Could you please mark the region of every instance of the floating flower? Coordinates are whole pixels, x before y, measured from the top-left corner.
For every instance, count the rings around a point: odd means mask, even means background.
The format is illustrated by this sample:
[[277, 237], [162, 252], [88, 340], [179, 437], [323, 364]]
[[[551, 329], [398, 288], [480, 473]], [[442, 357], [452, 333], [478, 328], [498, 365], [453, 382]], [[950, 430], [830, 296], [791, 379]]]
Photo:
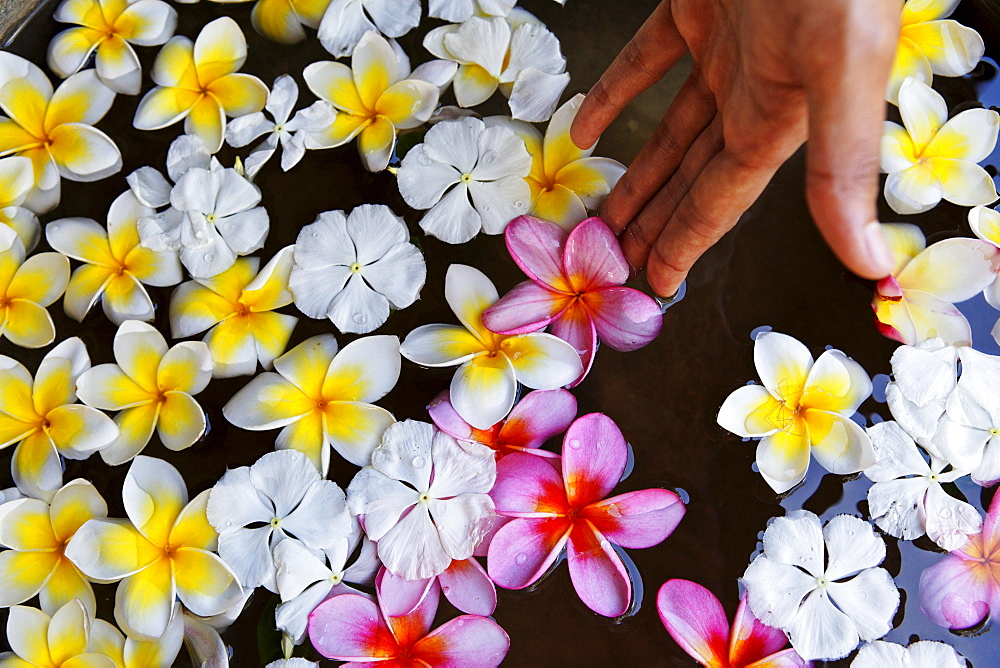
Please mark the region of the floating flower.
[[297, 237], [289, 283], [297, 307], [310, 318], [328, 318], [343, 332], [363, 334], [373, 331], [385, 323], [391, 309], [407, 308], [418, 298], [426, 277], [426, 266], [420, 250], [410, 242], [406, 224], [385, 205], [364, 204], [356, 208], [347, 216], [341, 211], [322, 212], [313, 223], [302, 228]]
[[370, 403], [384, 397], [395, 385], [400, 371], [399, 343], [395, 336], [372, 336], [354, 340], [338, 353], [336, 341], [332, 335], [319, 335], [306, 340], [274, 361], [275, 372], [261, 373], [232, 397], [222, 411], [231, 424], [250, 430], [266, 430], [283, 427], [275, 443], [278, 449], [292, 448], [307, 454], [315, 466], [325, 475], [329, 468], [329, 445], [349, 462], [358, 466], [366, 466], [385, 429], [395, 421], [388, 411]]
[[625, 472], [629, 447], [617, 425], [604, 414], [593, 413], [577, 419], [568, 429], [562, 447], [561, 472], [554, 461], [519, 452], [506, 456], [497, 464], [497, 482], [491, 492], [498, 514], [514, 518], [498, 530], [490, 543], [487, 562], [489, 575], [499, 587], [522, 589], [539, 580], [566, 547], [570, 574], [576, 592], [590, 609], [609, 618], [625, 614], [631, 603], [632, 581], [614, 547], [645, 548], [657, 545], [673, 532], [685, 513], [685, 507], [676, 493], [663, 489], [646, 489], [608, 497]]
[[[1000, 250], [1000, 211], [980, 206], [970, 209], [968, 218], [972, 231], [978, 238], [988, 242]], [[993, 283], [985, 288], [984, 295], [987, 302], [994, 308], [1000, 310], [1000, 280], [994, 279]], [[1000, 344], [1000, 319], [998, 319], [991, 332], [994, 339]], [[1000, 277], [1000, 264], [996, 268], [998, 277]]]
[[378, 556], [389, 570], [409, 580], [422, 579], [440, 574], [455, 560], [468, 559], [487, 532], [493, 512], [493, 503], [487, 493], [493, 486], [496, 471], [493, 453], [489, 448], [472, 443], [460, 444], [447, 434], [437, 430], [430, 424], [411, 420], [389, 426], [371, 457], [371, 464], [356, 475], [347, 489], [348, 506], [353, 514], [363, 516], [362, 524], [369, 538], [377, 542]]
[[207, 425], [205, 413], [193, 396], [205, 389], [212, 375], [212, 358], [207, 346], [201, 342], [181, 342], [168, 349], [165, 339], [153, 326], [137, 321], [127, 321], [118, 328], [113, 344], [116, 363], [98, 365], [77, 378], [77, 390], [83, 403], [95, 408], [120, 412], [114, 417], [120, 431], [117, 439], [100, 453], [107, 464], [117, 465], [129, 461], [143, 450], [155, 430], [162, 444], [170, 450], [179, 451], [192, 446], [205, 432]]
[[1000, 615], [1000, 582], [995, 574], [1000, 570], [1000, 494], [995, 494], [980, 533], [972, 535], [964, 546], [943, 557], [940, 561], [922, 572], [919, 581], [920, 608], [932, 621], [940, 626], [952, 629], [964, 629], [974, 627], [990, 615], [995, 616]]
[[292, 44], [302, 41], [307, 36], [302, 26], [317, 29], [331, 0], [258, 0], [252, 11], [251, 20], [256, 31], [267, 38], [283, 44]]
[[673, 579], [662, 584], [657, 595], [657, 609], [661, 621], [668, 632], [681, 648], [702, 665], [711, 668], [745, 668], [751, 666], [802, 666], [806, 664], [792, 648], [783, 650], [789, 641], [782, 631], [766, 626], [759, 621], [748, 608], [745, 595], [741, 598], [731, 629], [722, 604], [707, 588], [689, 580]]
[[461, 23], [473, 16], [495, 16], [506, 17], [516, 5], [516, 0], [429, 0], [428, 15], [432, 17], [440, 18], [453, 23]]
[[946, 493], [942, 487], [943, 483], [950, 483], [965, 475], [964, 471], [956, 469], [945, 471], [949, 463], [931, 455], [930, 464], [925, 460], [910, 436], [894, 421], [880, 423], [867, 428], [875, 453], [875, 464], [864, 471], [865, 475], [875, 483], [868, 490], [869, 511], [877, 526], [888, 534], [907, 540], [913, 540], [925, 534], [944, 550], [955, 550], [966, 542], [967, 535], [980, 531], [982, 520], [974, 507]]
[[425, 135], [424, 141], [406, 154], [397, 173], [399, 190], [407, 204], [416, 209], [429, 209], [419, 223], [424, 231], [449, 243], [464, 243], [473, 238], [481, 229], [488, 234], [500, 234], [511, 219], [528, 210], [532, 193], [525, 179], [531, 168], [532, 160], [520, 138], [509, 128], [501, 126], [488, 127], [481, 119], [467, 117], [435, 124]]
[[962, 348], [959, 354], [962, 366], [961, 376], [954, 391], [948, 398], [946, 411], [934, 439], [934, 444], [943, 456], [955, 466], [971, 473], [972, 479], [980, 485], [991, 485], [1000, 480], [1000, 388], [997, 383], [1000, 373], [1000, 358], [982, 353], [969, 348]]
[[40, 236], [40, 227], [37, 215], [23, 205], [34, 185], [34, 169], [30, 158], [22, 156], [11, 156], [0, 160], [0, 224], [5, 225], [15, 232], [25, 248], [30, 251], [36, 246]]
[[489, 618], [473, 615], [462, 615], [430, 631], [438, 606], [440, 593], [436, 584], [417, 609], [406, 615], [393, 617], [368, 597], [355, 594], [346, 594], [333, 597], [319, 606], [309, 619], [309, 637], [319, 653], [329, 658], [361, 663], [388, 661], [394, 663], [412, 662], [429, 666], [473, 666], [488, 668], [499, 666], [509, 650], [509, 638], [502, 628]]
[[530, 19], [515, 23], [505, 18], [472, 16], [460, 24], [442, 26], [427, 33], [422, 44], [436, 57], [457, 62], [459, 66], [454, 82], [455, 95], [460, 107], [473, 107], [486, 101], [499, 88], [508, 99], [512, 117], [525, 121], [542, 122], [551, 117], [561, 95], [570, 80], [558, 38], [529, 13]]
[[980, 62], [985, 49], [983, 39], [976, 31], [953, 20], [943, 20], [953, 12], [960, 0], [907, 0], [902, 9], [900, 38], [885, 98], [896, 105], [900, 87], [908, 76], [930, 85], [934, 74], [951, 77], [966, 75]]
[[10, 549], [0, 553], [0, 607], [6, 607], [24, 602], [37, 594], [43, 611], [52, 615], [67, 603], [77, 599], [92, 616], [96, 613], [96, 600], [90, 583], [64, 555], [63, 550], [65, 545], [84, 522], [93, 518], [107, 516], [107, 506], [101, 495], [91, 483], [82, 479], [76, 479], [66, 484], [53, 495], [51, 504], [32, 498], [20, 498], [0, 505], [0, 544]]
[[[169, 205], [173, 184], [180, 180], [184, 173], [194, 167], [217, 170], [222, 169], [221, 165], [209, 152], [202, 141], [196, 136], [184, 134], [177, 137], [170, 144], [167, 155], [166, 164], [169, 180], [156, 168], [149, 166], [141, 167], [129, 174], [126, 178], [130, 188], [140, 203], [153, 209], [160, 209]], [[151, 235], [142, 231], [143, 225], [141, 220], [140, 233], [148, 247], [153, 247]]]
[[764, 332], [756, 337], [754, 348], [755, 366], [763, 384], [741, 387], [730, 394], [721, 407], [717, 419], [720, 426], [742, 437], [762, 438], [757, 447], [756, 462], [762, 477], [778, 495], [788, 491], [804, 479], [811, 452], [823, 467], [834, 474], [845, 475], [862, 471], [875, 463], [874, 451], [864, 430], [849, 418], [872, 392], [871, 380], [859, 364], [838, 350], [827, 350], [815, 361], [805, 346], [790, 336], [774, 332]]
[[213, 551], [217, 547], [218, 535], [206, 519], [206, 507], [210, 491], [204, 491], [189, 502], [186, 485], [177, 470], [167, 462], [140, 455], [133, 460], [124, 482], [122, 497], [129, 522], [107, 519], [91, 519], [80, 527], [66, 548], [66, 556], [88, 577], [105, 582], [121, 580], [116, 593], [115, 619], [127, 635], [149, 640], [163, 636], [175, 611], [175, 599], [179, 599], [193, 613], [204, 616], [217, 614], [228, 609], [243, 596], [237, 577]]
[[460, 366], [450, 384], [450, 400], [455, 409], [464, 420], [477, 429], [488, 429], [505, 417], [513, 407], [518, 382], [534, 389], [555, 389], [571, 382], [580, 375], [582, 368], [579, 356], [569, 344], [550, 334], [536, 332], [515, 336], [502, 336], [489, 331], [482, 323], [482, 313], [499, 299], [493, 283], [480, 270], [464, 265], [450, 265], [445, 282], [445, 299], [461, 322], [461, 326], [438, 324], [424, 325], [410, 332], [400, 348], [403, 356], [421, 365], [432, 367]]
[[953, 304], [972, 298], [993, 282], [1000, 264], [1000, 249], [987, 242], [976, 239], [955, 238], [939, 241], [926, 248], [923, 234], [917, 226], [908, 224], [883, 224], [896, 267], [890, 275], [877, 283], [872, 305], [878, 330], [885, 336], [912, 346], [930, 338], [941, 338], [945, 344], [962, 346], [971, 345], [971, 329], [965, 317]]
[[275, 574], [276, 568], [271, 551], [282, 541], [295, 540], [314, 550], [327, 548], [350, 532], [352, 527], [344, 493], [334, 482], [322, 478], [306, 456], [294, 450], [284, 450], [265, 454], [253, 466], [230, 469], [212, 489], [207, 508], [208, 520], [219, 533], [219, 554], [237, 575], [242, 586], [251, 589], [262, 585], [276, 592]]
[[588, 209], [594, 211], [599, 210], [605, 199], [625, 171], [625, 166], [613, 159], [591, 156], [597, 144], [587, 149], [577, 149], [570, 136], [570, 128], [583, 99], [582, 93], [570, 99], [553, 114], [543, 137], [538, 129], [528, 123], [508, 121], [509, 125], [524, 141], [528, 151], [532, 156], [532, 167], [527, 179], [532, 195], [531, 215], [557, 223], [568, 231], [586, 218]]
[[814, 514], [803, 509], [773, 519], [763, 535], [763, 552], [753, 559], [742, 579], [751, 611], [762, 623], [786, 631], [794, 648], [803, 659], [837, 659], [847, 655], [862, 641], [872, 641], [884, 636], [892, 627], [892, 619], [899, 605], [899, 594], [887, 570], [876, 567], [885, 559], [885, 544], [866, 521], [847, 515], [838, 515], [821, 528], [820, 519]]
[[939, 459], [947, 459], [933, 443], [941, 418], [945, 413], [947, 401], [957, 385], [958, 371], [958, 349], [944, 344], [941, 339], [933, 338], [922, 342], [916, 346], [904, 345], [897, 347], [891, 358], [893, 380], [885, 387], [886, 400], [893, 417], [902, 428], [928, 452]]
[[112, 203], [107, 219], [107, 228], [88, 218], [64, 218], [46, 225], [46, 240], [53, 249], [84, 264], [73, 272], [66, 289], [64, 308], [68, 315], [80, 322], [99, 299], [106, 316], [117, 326], [128, 320], [153, 320], [154, 306], [144, 285], [159, 287], [175, 285], [182, 280], [183, 274], [177, 253], [173, 251], [155, 251], [141, 245], [138, 230], [138, 220], [153, 214], [153, 210], [142, 205], [131, 191], [126, 191]]
[[51, 350], [40, 362], [34, 379], [24, 367], [13, 359], [0, 356], [0, 443], [5, 447], [17, 444], [11, 463], [13, 480], [21, 491], [33, 497], [49, 500], [63, 484], [61, 456], [72, 459], [85, 459], [95, 452], [110, 445], [118, 437], [118, 429], [110, 418], [93, 408], [76, 404], [77, 395], [74, 389], [80, 375], [90, 368], [90, 360], [82, 340], [74, 337], [64, 341]]
[[421, 6], [420, 0], [332, 0], [326, 10], [318, 29], [318, 37], [324, 48], [336, 58], [351, 55], [355, 47], [367, 31], [373, 31], [391, 38], [401, 37], [417, 26], [420, 22]]
[[408, 63], [402, 63], [387, 40], [373, 32], [367, 32], [359, 41], [352, 54], [352, 67], [330, 61], [311, 63], [303, 72], [307, 85], [316, 96], [331, 103], [339, 112], [334, 123], [324, 135], [316, 138], [316, 148], [329, 148], [342, 145], [357, 136], [359, 152], [364, 167], [370, 171], [382, 171], [387, 165], [394, 150], [397, 130], [414, 128], [429, 120], [438, 102], [439, 90], [436, 85], [427, 81], [407, 77], [409, 73]]
[[[90, 668], [116, 668], [116, 662], [108, 655], [94, 650], [91, 640], [93, 619], [80, 601], [70, 600], [50, 616], [40, 610], [24, 606], [12, 606], [7, 622], [7, 638], [13, 654], [0, 655], [3, 665], [12, 667], [35, 666], [42, 668], [55, 668], [59, 666], [86, 666]], [[104, 638], [93, 638], [99, 641]]]
[[245, 37], [236, 22], [228, 17], [221, 17], [205, 25], [194, 42], [183, 36], [174, 36], [158, 53], [151, 76], [157, 86], [145, 94], [139, 105], [132, 125], [141, 130], [154, 130], [166, 127], [184, 119], [186, 133], [198, 136], [212, 154], [222, 147], [227, 116], [242, 116], [263, 109], [268, 94], [267, 87], [255, 76], [237, 72], [245, 62], [247, 53]]
[[943, 199], [961, 206], [972, 206], [988, 204], [996, 200], [998, 195], [991, 177], [978, 163], [990, 155], [997, 142], [1000, 114], [993, 110], [981, 108], [964, 110], [949, 119], [947, 106], [943, 97], [927, 85], [911, 77], [904, 81], [899, 90], [899, 108], [904, 126], [886, 120], [881, 147], [881, 170], [888, 174], [884, 190], [887, 204], [899, 214], [913, 214], [930, 210]]
[[24, 202], [24, 206], [37, 213], [47, 212], [58, 204], [60, 197], [60, 179], [87, 182], [100, 180], [121, 170], [122, 160], [119, 149], [107, 135], [93, 127], [109, 110], [115, 96], [114, 92], [103, 84], [94, 71], [84, 71], [69, 77], [54, 91], [47, 77], [38, 67], [21, 57], [7, 52], [0, 52], [0, 108], [9, 118], [0, 118], [4, 131], [0, 143], [0, 155], [18, 154], [30, 158], [34, 169], [34, 186]]
[[598, 338], [612, 348], [621, 351], [635, 350], [651, 342], [659, 332], [662, 325], [662, 312], [656, 300], [635, 289], [622, 286], [629, 277], [630, 269], [614, 234], [599, 217], [585, 219], [568, 234], [556, 224], [523, 215], [510, 223], [505, 234], [506, 244], [512, 258], [531, 280], [519, 284], [483, 314], [483, 324], [491, 330], [508, 336], [549, 327], [551, 333], [573, 345], [582, 358], [583, 372], [573, 385], [582, 381], [589, 371], [598, 345]]
[[40, 253], [27, 258], [24, 246], [14, 232], [0, 225], [0, 231], [7, 230], [0, 236], [7, 245], [6, 250], [0, 250], [0, 336], [19, 346], [27, 348], [40, 348], [52, 343], [56, 334], [54, 324], [46, 308], [58, 299], [66, 290], [70, 276], [70, 268], [68, 259], [58, 253]]
[[905, 668], [923, 666], [933, 666], [937, 668], [966, 668], [967, 664], [964, 658], [955, 650], [945, 643], [927, 640], [915, 642], [906, 647], [893, 643], [879, 640], [865, 645], [861, 648], [851, 664], [851, 668]]
[[292, 296], [288, 289], [288, 279], [293, 263], [292, 250], [291, 245], [281, 250], [258, 272], [259, 258], [238, 258], [228, 270], [209, 278], [195, 279], [179, 286], [171, 296], [170, 311], [171, 333], [174, 338], [188, 337], [208, 329], [204, 338], [213, 358], [215, 378], [254, 374], [258, 361], [265, 370], [271, 369], [274, 359], [283, 353], [298, 319], [293, 316], [272, 312], [291, 303]]
[[128, 95], [137, 95], [140, 91], [142, 74], [139, 60], [131, 45], [152, 46], [163, 44], [173, 35], [177, 21], [177, 13], [168, 3], [160, 0], [64, 0], [56, 10], [53, 17], [56, 21], [79, 25], [59, 33], [48, 46], [48, 66], [59, 76], [64, 78], [81, 70], [94, 53], [97, 74], [101, 81], [115, 92]]
[[487, 429], [477, 429], [463, 419], [451, 403], [448, 390], [441, 393], [428, 405], [428, 412], [437, 427], [458, 440], [483, 444], [494, 450], [497, 460], [514, 452], [524, 452], [540, 456], [555, 457], [554, 453], [539, 449], [546, 441], [564, 432], [577, 416], [577, 400], [571, 393], [562, 389], [529, 392], [514, 406], [507, 418]]
[[232, 147], [243, 147], [266, 134], [265, 140], [256, 146], [242, 164], [247, 175], [252, 180], [281, 144], [282, 149], [281, 166], [283, 171], [288, 171], [298, 163], [305, 154], [309, 135], [322, 133], [335, 122], [336, 112], [330, 103], [323, 100], [317, 101], [309, 107], [292, 114], [299, 92], [298, 85], [290, 75], [282, 75], [276, 78], [268, 97], [265, 107], [274, 120], [269, 122], [261, 110], [232, 120], [226, 125], [226, 140]]
[[453, 560], [445, 570], [435, 576], [414, 580], [409, 580], [386, 569], [380, 574], [380, 591], [382, 608], [389, 616], [399, 616], [408, 614], [418, 607], [426, 596], [434, 594], [436, 582], [447, 599], [457, 610], [467, 614], [489, 616], [494, 613], [497, 601], [496, 588], [485, 570], [474, 557], [460, 560]]

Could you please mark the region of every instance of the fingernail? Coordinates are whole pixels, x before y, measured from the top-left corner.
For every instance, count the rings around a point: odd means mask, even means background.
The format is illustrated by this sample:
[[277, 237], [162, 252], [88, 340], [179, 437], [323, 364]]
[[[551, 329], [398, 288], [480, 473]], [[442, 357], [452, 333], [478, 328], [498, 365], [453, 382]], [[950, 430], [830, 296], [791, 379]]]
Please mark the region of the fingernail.
[[889, 275], [893, 269], [893, 259], [885, 236], [878, 221], [872, 221], [865, 226], [863, 234], [865, 239], [869, 259], [872, 265], [872, 271], [882, 276]]

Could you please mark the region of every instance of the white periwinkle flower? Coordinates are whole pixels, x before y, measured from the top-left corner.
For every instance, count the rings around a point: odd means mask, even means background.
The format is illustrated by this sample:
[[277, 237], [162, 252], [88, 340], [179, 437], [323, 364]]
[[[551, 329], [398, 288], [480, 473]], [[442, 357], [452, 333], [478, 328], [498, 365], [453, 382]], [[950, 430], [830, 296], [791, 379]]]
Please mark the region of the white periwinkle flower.
[[404, 35], [419, 24], [421, 12], [420, 0], [332, 0], [327, 8], [319, 27], [317, 36], [325, 49], [337, 58], [350, 55], [361, 38], [367, 31], [375, 31], [393, 39]]
[[935, 444], [940, 451], [954, 466], [971, 471], [972, 480], [982, 485], [990, 485], [1000, 479], [1000, 381], [1000, 358], [965, 347], [959, 351], [962, 368], [961, 376], [954, 391], [948, 397], [945, 413], [935, 438]]
[[950, 646], [943, 642], [924, 640], [913, 643], [907, 647], [885, 641], [877, 641], [864, 645], [860, 650], [851, 664], [851, 668], [965, 668], [967, 664], [964, 658]]
[[386, 322], [390, 309], [408, 308], [417, 298], [427, 276], [424, 258], [418, 248], [409, 242], [409, 233], [404, 222], [386, 206], [366, 204], [356, 208], [347, 216], [341, 211], [322, 212], [315, 222], [302, 228], [297, 238], [289, 284], [296, 306], [307, 316], [319, 319], [328, 318], [343, 332], [364, 334], [372, 331]]
[[397, 173], [399, 190], [407, 204], [416, 209], [430, 209], [419, 222], [424, 231], [449, 243], [464, 243], [474, 237], [481, 229], [488, 234], [501, 234], [512, 219], [527, 212], [531, 204], [531, 190], [525, 178], [531, 170], [532, 160], [522, 139], [509, 128], [498, 125], [490, 127], [477, 118], [467, 117], [437, 124], [428, 131], [423, 142], [407, 152]]
[[891, 358], [893, 381], [886, 386], [886, 400], [893, 417], [907, 433], [931, 454], [941, 459], [947, 459], [936, 446], [934, 436], [946, 408], [946, 402], [957, 385], [958, 373], [958, 348], [946, 344], [938, 337], [921, 342], [917, 346], [902, 345], [895, 350]]
[[774, 519], [763, 534], [763, 551], [750, 564], [743, 577], [751, 610], [762, 623], [786, 631], [793, 647], [804, 660], [837, 659], [847, 655], [862, 641], [871, 641], [883, 637], [892, 627], [892, 619], [899, 605], [900, 596], [889, 573], [878, 566], [885, 558], [885, 544], [866, 521], [847, 515], [837, 515], [822, 528], [819, 518], [811, 512], [799, 510]]

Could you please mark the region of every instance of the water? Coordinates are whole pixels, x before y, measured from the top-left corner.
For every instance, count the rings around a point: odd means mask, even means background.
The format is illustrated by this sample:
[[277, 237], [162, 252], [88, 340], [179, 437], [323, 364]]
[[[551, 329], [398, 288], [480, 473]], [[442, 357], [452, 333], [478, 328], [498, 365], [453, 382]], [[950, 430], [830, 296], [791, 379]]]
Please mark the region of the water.
[[[828, 519], [838, 513], [862, 514], [869, 482], [863, 476], [846, 479], [812, 467], [804, 484], [785, 498], [778, 499], [753, 468], [755, 445], [723, 431], [714, 421], [719, 406], [730, 392], [755, 377], [750, 333], [764, 325], [799, 338], [817, 355], [829, 344], [857, 359], [871, 375], [890, 373], [889, 358], [896, 345], [876, 334], [869, 305], [873, 286], [848, 275], [824, 244], [808, 217], [803, 194], [803, 161], [800, 153], [785, 166], [742, 222], [698, 263], [687, 282], [687, 297], [667, 312], [660, 338], [642, 350], [623, 354], [603, 346], [588, 379], [575, 390], [581, 414], [600, 410], [616, 420], [634, 450], [635, 470], [615, 491], [622, 492], [656, 486], [684, 490], [690, 497], [687, 515], [672, 536], [655, 548], [627, 551], [646, 590], [640, 609], [623, 620], [609, 620], [591, 613], [574, 594], [564, 563], [537, 585], [523, 591], [499, 590], [495, 618], [512, 639], [506, 666], [694, 665], [663, 630], [655, 611], [655, 591], [668, 578], [689, 578], [713, 590], [732, 616], [738, 600], [737, 581], [757, 549], [768, 518], [802, 506]], [[403, 204], [390, 173], [365, 173], [353, 144], [329, 151], [311, 152], [288, 175], [280, 171], [277, 155], [257, 178], [272, 222], [264, 257], [293, 242], [300, 228], [322, 211], [381, 201], [405, 217], [426, 255], [429, 275], [419, 303], [391, 317], [376, 333], [405, 334], [420, 324], [455, 321], [443, 298], [444, 272], [454, 262], [482, 267], [502, 293], [524, 278], [504, 250], [502, 238], [481, 236], [466, 245], [450, 246], [419, 233], [419, 216]], [[564, 8], [549, 0], [523, 0], [560, 37], [573, 79], [565, 96], [586, 91], [653, 8], [656, 0], [610, 3], [603, 0], [571, 0]], [[197, 398], [209, 413], [212, 431], [191, 449], [174, 454], [152, 443], [144, 454], [166, 458], [182, 471], [192, 496], [213, 484], [228, 467], [248, 465], [273, 448], [276, 432], [245, 432], [229, 425], [220, 408], [249, 378], [216, 380]], [[140, 134], [129, 129], [139, 98], [120, 97], [110, 115], [98, 125], [120, 143], [126, 165], [121, 173], [98, 184], [63, 183], [63, 202], [43, 223], [65, 216], [87, 216], [103, 222], [111, 201], [126, 189], [125, 175], [144, 164], [164, 169], [165, 150], [181, 126]], [[886, 566], [903, 592], [904, 602], [887, 639], [905, 644], [913, 637], [947, 641], [978, 667], [990, 666], [1000, 649], [997, 630], [976, 638], [956, 636], [932, 624], [918, 609], [916, 582], [921, 570], [939, 559], [926, 540], [908, 543], [889, 538]], [[639, 98], [606, 133], [597, 153], [629, 162], [655, 126], [687, 71], [685, 64]], [[300, 84], [299, 108], [313, 100], [299, 73], [307, 62], [330, 58], [314, 38], [293, 48], [272, 44], [246, 29], [250, 52], [245, 70], [271, 84], [277, 74], [293, 73]], [[380, 403], [400, 418], [428, 419], [424, 407], [450, 380], [452, 369], [422, 369], [405, 361], [398, 386]], [[225, 636], [236, 666], [259, 665], [258, 623], [273, 611], [273, 597], [259, 589], [241, 618]], [[64, 317], [59, 303], [51, 309], [60, 339], [73, 334], [84, 339], [95, 364], [112, 361], [110, 343], [116, 330], [96, 308], [81, 325]], [[108, 468], [97, 458], [67, 464], [65, 480], [87, 476], [107, 497], [111, 516], [124, 517], [120, 493], [127, 466]], [[228, 14], [247, 26], [251, 4], [223, 5], [179, 5], [179, 33], [193, 37], [211, 19]], [[964, 209], [946, 203], [916, 220], [929, 235], [968, 234]], [[50, 38], [62, 28], [44, 15], [21, 34], [11, 49], [39, 63]], [[971, 307], [977, 345], [988, 352], [999, 352], [987, 333], [997, 315], [979, 300]], [[952, 106], [975, 95], [971, 82], [939, 80]], [[289, 345], [332, 328], [331, 324], [302, 318]], [[3, 340], [0, 350], [34, 369], [44, 352], [19, 350]], [[160, 330], [167, 331], [168, 289], [151, 289]], [[333, 455], [330, 477], [345, 487], [356, 469]], [[967, 480], [958, 487], [980, 511], [991, 496]], [[427, 58], [416, 33], [400, 40], [415, 65]], [[111, 620], [114, 586], [97, 586], [100, 615]], [[10, 448], [0, 453], [0, 487], [9, 486]], [[887, 417], [885, 405], [870, 399], [860, 413]], [[138, 49], [147, 77], [156, 48]], [[503, 113], [506, 103], [497, 95], [483, 113]], [[1000, 99], [995, 75], [987, 87], [992, 104]], [[442, 598], [439, 622], [456, 614]], [[226, 148], [220, 158], [230, 165], [236, 153]], [[338, 335], [341, 346], [355, 337]], [[594, 35], [594, 26], [606, 26], [602, 35]], [[898, 219], [886, 209], [883, 220]]]

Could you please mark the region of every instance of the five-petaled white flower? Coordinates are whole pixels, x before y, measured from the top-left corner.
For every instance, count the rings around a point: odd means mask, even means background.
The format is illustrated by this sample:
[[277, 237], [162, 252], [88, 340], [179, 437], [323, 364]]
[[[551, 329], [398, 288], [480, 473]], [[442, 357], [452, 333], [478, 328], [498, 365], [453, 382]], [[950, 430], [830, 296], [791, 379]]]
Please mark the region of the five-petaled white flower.
[[989, 355], [967, 347], [960, 349], [961, 376], [947, 400], [945, 413], [935, 437], [935, 445], [944, 457], [954, 466], [970, 472], [972, 479], [981, 485], [988, 486], [1000, 479], [1000, 371], [1000, 357]]
[[332, 0], [326, 10], [318, 29], [318, 38], [325, 49], [337, 58], [349, 55], [366, 32], [375, 31], [391, 38], [400, 37], [419, 25], [421, 10], [421, 0]]

